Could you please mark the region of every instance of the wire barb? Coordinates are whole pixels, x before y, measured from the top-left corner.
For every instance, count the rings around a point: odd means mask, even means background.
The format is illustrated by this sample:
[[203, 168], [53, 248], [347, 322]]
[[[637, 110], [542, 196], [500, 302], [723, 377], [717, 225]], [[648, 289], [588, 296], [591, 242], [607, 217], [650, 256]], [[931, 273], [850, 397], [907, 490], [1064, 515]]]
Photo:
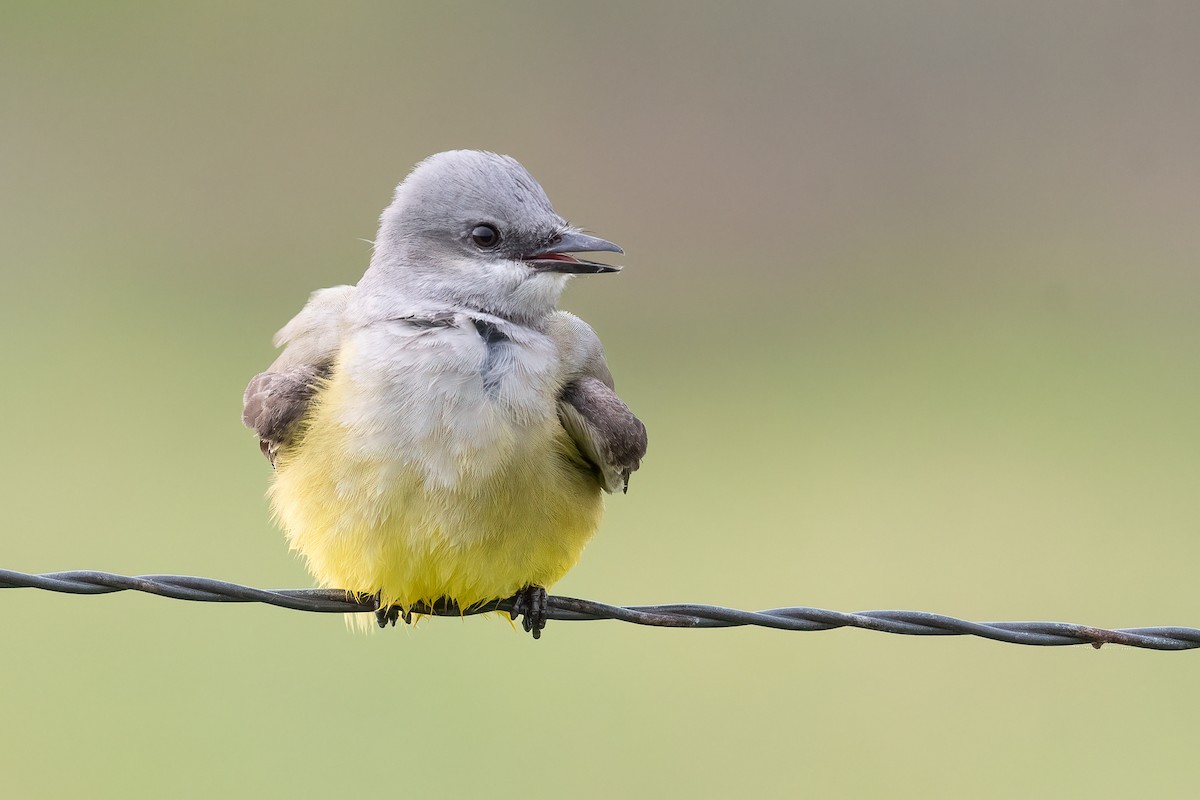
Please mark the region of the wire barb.
[[[1153, 650], [1186, 650], [1200, 648], [1200, 629], [1185, 627], [1150, 627], [1113, 630], [1059, 622], [1003, 622], [977, 623], [928, 612], [895, 610], [883, 610], [848, 613], [810, 607], [787, 607], [754, 612], [710, 605], [682, 604], [625, 607], [561, 596], [548, 596], [548, 619], [569, 621], [614, 620], [647, 626], [681, 628], [720, 628], [753, 626], [793, 631], [818, 631], [849, 627], [902, 635], [937, 636], [969, 635], [1012, 644], [1046, 646], [1114, 644]], [[373, 597], [341, 590], [323, 589], [265, 590], [208, 578], [173, 575], [128, 576], [96, 571], [73, 571], [33, 574], [0, 569], [0, 588], [33, 588], [68, 594], [104, 594], [123, 591], [135, 591], [183, 600], [208, 602], [259, 603], [295, 610], [322, 613], [374, 613]], [[439, 616], [458, 616], [492, 612], [513, 612], [517, 599], [513, 597], [462, 609], [448, 601], [413, 607], [412, 613]]]

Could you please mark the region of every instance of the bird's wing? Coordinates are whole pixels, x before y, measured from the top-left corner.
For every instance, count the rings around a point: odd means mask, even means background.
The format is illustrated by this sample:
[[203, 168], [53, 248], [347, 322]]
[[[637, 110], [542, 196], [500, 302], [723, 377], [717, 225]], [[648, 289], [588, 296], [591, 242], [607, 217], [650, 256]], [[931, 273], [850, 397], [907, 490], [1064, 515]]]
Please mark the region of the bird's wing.
[[331, 364], [317, 365], [301, 365], [278, 372], [266, 372], [258, 374], [251, 380], [244, 393], [243, 423], [257, 433], [263, 454], [275, 465], [279, 450], [289, 444], [298, 428], [298, 423], [303, 419], [320, 384], [329, 375]]
[[647, 448], [647, 433], [644, 425], [617, 395], [598, 337], [586, 323], [565, 312], [559, 312], [552, 318], [549, 330], [551, 337], [558, 343], [567, 371], [567, 379], [558, 398], [559, 419], [585, 459], [595, 468], [602, 487], [606, 492], [627, 491], [630, 474], [638, 468]]
[[243, 423], [258, 434], [262, 451], [274, 466], [279, 450], [290, 443], [305, 416], [318, 389], [331, 374], [335, 357], [340, 346], [342, 317], [354, 287], [340, 286], [315, 292], [300, 313], [275, 335], [275, 345], [285, 349], [268, 370], [255, 376], [246, 388], [243, 399]]

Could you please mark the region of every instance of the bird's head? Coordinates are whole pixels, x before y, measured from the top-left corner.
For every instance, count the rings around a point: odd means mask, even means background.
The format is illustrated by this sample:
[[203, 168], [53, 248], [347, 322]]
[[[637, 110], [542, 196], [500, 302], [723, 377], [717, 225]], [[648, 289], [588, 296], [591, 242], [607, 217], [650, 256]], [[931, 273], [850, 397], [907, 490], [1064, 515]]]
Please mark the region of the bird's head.
[[621, 247], [573, 228], [554, 210], [540, 184], [513, 158], [482, 151], [453, 151], [437, 154], [420, 163], [397, 188], [393, 202], [384, 210], [370, 268], [359, 287], [381, 301], [387, 298], [433, 302], [474, 309], [522, 322], [535, 321], [551, 311], [571, 275], [615, 272], [620, 268], [581, 258], [574, 254], [604, 251], [622, 253]]

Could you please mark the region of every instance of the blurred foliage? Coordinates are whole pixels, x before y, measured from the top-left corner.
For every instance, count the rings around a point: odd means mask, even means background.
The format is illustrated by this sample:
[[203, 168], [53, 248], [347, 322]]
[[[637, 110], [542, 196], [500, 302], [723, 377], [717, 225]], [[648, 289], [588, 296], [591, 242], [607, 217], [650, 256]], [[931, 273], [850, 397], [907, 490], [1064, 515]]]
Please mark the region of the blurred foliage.
[[[979, 619], [1054, 619], [1114, 626], [1200, 623], [1193, 568], [1200, 554], [1199, 291], [1199, 7], [1174, 3], [519, 4], [33, 3], [0, 4], [0, 333], [7, 343], [0, 471], [3, 566], [28, 572], [73, 568], [201, 574], [268, 587], [310, 584], [266, 516], [267, 466], [238, 420], [243, 383], [272, 358], [268, 339], [315, 288], [358, 279], [379, 210], [412, 163], [437, 150], [475, 146], [514, 154], [539, 178], [563, 215], [627, 247], [622, 275], [577, 280], [565, 300], [603, 336], [622, 393], [651, 429], [651, 451], [628, 496], [612, 500], [603, 530], [559, 592], [614, 602], [702, 601], [747, 607], [919, 608]], [[912, 640], [863, 632], [659, 631], [612, 624], [554, 624], [536, 645], [499, 620], [437, 620], [367, 638], [346, 633], [340, 620], [266, 608], [196, 606], [134, 595], [84, 599], [24, 591], [0, 596], [5, 642], [0, 766], [7, 796], [572, 796], [1035, 796], [1190, 795], [1197, 701], [1189, 691], [1196, 655], [1084, 649], [1035, 650], [967, 640]]]

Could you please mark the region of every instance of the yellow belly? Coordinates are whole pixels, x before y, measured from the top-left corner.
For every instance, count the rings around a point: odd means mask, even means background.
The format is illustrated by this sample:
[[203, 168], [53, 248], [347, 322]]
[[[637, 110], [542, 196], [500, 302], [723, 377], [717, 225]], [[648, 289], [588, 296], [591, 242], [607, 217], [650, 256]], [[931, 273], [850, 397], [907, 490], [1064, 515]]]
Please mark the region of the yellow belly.
[[405, 607], [449, 597], [463, 607], [510, 596], [527, 585], [550, 586], [575, 564], [598, 524], [603, 507], [598, 483], [579, 460], [573, 444], [555, 418], [525, 429], [508, 443], [498, 466], [482, 476], [463, 463], [462, 478], [449, 487], [431, 484], [408, 460], [364, 456], [351, 445], [347, 429], [338, 422], [339, 398], [347, 389], [335, 378], [311, 413], [303, 437], [280, 458], [271, 492], [272, 506], [292, 548], [301, 551], [313, 576], [324, 586], [381, 595], [384, 604]]

